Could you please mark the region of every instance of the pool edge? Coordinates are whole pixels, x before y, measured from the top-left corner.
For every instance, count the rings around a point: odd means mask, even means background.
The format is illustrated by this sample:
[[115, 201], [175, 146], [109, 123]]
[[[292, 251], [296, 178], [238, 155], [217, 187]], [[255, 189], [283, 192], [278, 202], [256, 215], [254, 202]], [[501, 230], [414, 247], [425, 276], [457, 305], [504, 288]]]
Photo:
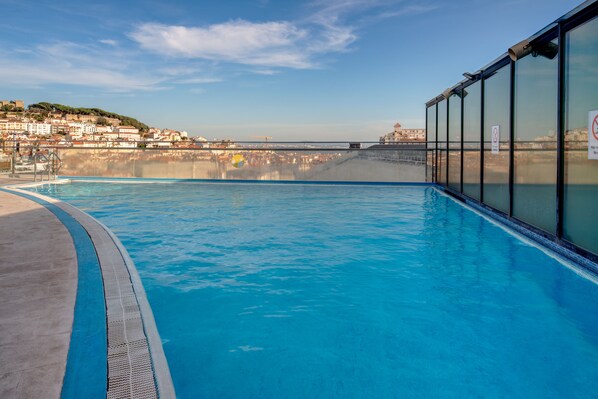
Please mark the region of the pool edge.
[[[74, 206], [60, 200], [31, 191], [27, 191], [20, 189], [49, 183], [47, 182], [38, 182], [33, 184], [27, 183], [2, 187], [7, 191], [25, 198], [33, 197], [57, 207], [72, 217], [89, 236], [98, 257], [110, 260], [114, 260], [115, 253], [108, 253], [110, 244], [113, 246], [112, 250], [117, 252], [125, 266], [127, 275], [116, 276], [122, 280], [128, 278], [132, 286], [134, 295], [141, 317], [143, 332], [147, 341], [147, 346], [150, 356], [153, 378], [156, 389], [156, 396], [162, 399], [176, 398], [175, 392], [168, 364], [163, 348], [155, 320], [139, 275], [134, 263], [123, 245], [113, 232], [95, 218]], [[109, 316], [110, 312], [108, 304], [109, 300], [106, 288], [107, 279], [102, 269], [102, 282], [104, 286], [104, 297], [107, 329], [110, 324]], [[107, 369], [107, 377], [109, 377], [111, 360], [110, 347], [110, 332], [108, 332], [108, 339], [106, 343]], [[97, 229], [101, 229], [109, 238], [111, 242], [107, 243], [97, 237]], [[129, 369], [133, 369], [133, 362], [128, 355]], [[146, 397], [133, 394], [132, 388], [130, 397]], [[122, 364], [114, 365], [113, 369], [122, 368]], [[108, 383], [107, 388], [107, 397], [111, 397]], [[63, 180], [58, 183], [67, 183], [68, 181]], [[103, 269], [101, 259], [99, 268]], [[125, 318], [123, 307], [123, 319]], [[122, 297], [120, 305], [122, 306]]]
[[506, 218], [493, 210], [481, 205], [477, 201], [462, 197], [453, 195], [450, 191], [445, 190], [443, 186], [434, 185], [432, 188], [459, 204], [468, 208], [498, 225], [509, 233], [515, 235], [519, 239], [529, 244], [537, 246], [548, 255], [554, 258], [564, 265], [578, 274], [593, 281], [598, 284], [598, 264], [587, 258], [533, 231]]

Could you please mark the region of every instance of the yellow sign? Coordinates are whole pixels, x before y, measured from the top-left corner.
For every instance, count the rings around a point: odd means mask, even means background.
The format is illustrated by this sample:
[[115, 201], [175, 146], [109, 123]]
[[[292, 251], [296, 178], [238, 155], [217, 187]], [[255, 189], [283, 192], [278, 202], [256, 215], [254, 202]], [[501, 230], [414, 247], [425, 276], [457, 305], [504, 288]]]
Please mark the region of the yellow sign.
[[241, 154], [234, 154], [232, 158], [232, 164], [235, 168], [239, 168], [243, 167], [246, 161], [243, 155]]

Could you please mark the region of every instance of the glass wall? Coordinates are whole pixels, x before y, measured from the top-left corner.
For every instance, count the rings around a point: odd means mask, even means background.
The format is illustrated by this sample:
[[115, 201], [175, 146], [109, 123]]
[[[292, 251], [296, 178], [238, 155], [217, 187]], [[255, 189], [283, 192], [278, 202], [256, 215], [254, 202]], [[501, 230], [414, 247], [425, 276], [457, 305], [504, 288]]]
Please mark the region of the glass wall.
[[[62, 165], [59, 176], [83, 176], [188, 179], [326, 181], [423, 182], [425, 178], [425, 161], [426, 153], [424, 147], [416, 144], [401, 146], [375, 146], [371, 148], [350, 150], [346, 147], [334, 149], [330, 146], [323, 145], [319, 148], [279, 148], [274, 147], [262, 149], [239, 148], [182, 149], [149, 149], [61, 148], [57, 149]], [[39, 168], [44, 169], [46, 165], [40, 164]]]
[[454, 94], [449, 97], [448, 109], [449, 107], [448, 144], [448, 185], [453, 189], [460, 192], [461, 174], [461, 107], [461, 99], [459, 95]]
[[485, 80], [484, 85], [484, 164], [483, 199], [486, 204], [505, 213], [509, 213], [509, 169], [510, 123], [510, 69], [508, 65], [501, 68]]
[[598, 19], [594, 18], [566, 34], [566, 50], [565, 92], [566, 96], [565, 119], [565, 137], [564, 216], [563, 234], [564, 238], [585, 249], [598, 255], [598, 160], [589, 160], [588, 143], [589, 135], [598, 136], [598, 123], [594, 123], [594, 111], [598, 111]]
[[[427, 148], [435, 150], [436, 134], [436, 105], [433, 105], [427, 108], [427, 124], [426, 128], [427, 140]], [[436, 176], [436, 169], [435, 171], [436, 163], [436, 156], [435, 151], [429, 151], [427, 157], [427, 181], [437, 181]]]
[[447, 112], [447, 100], [443, 100], [437, 104], [438, 110], [437, 126], [438, 142], [438, 157], [437, 161], [438, 167], [438, 182], [441, 184], [446, 185], [447, 179]]
[[483, 80], [478, 80], [478, 74], [463, 74], [468, 78], [459, 84], [468, 86], [455, 92], [447, 99], [438, 102], [428, 109], [429, 126], [437, 135], [429, 135], [427, 139], [439, 144], [432, 161], [437, 162], [433, 181], [451, 188], [453, 192], [461, 192], [470, 199], [480, 201], [494, 209], [545, 232], [556, 242], [570, 248], [594, 261], [598, 261], [598, 22], [596, 3], [587, 2], [559, 20], [559, 25], [548, 25], [540, 35], [529, 38], [530, 47], [508, 49], [511, 60], [505, 55], [482, 71]]
[[463, 193], [475, 199], [480, 199], [480, 140], [481, 118], [481, 82], [479, 81], [463, 89], [463, 97], [463, 159]]
[[[514, 144], [514, 161], [513, 216], [550, 233], [556, 233], [556, 222], [557, 138], [558, 54], [531, 54], [515, 62]], [[558, 49], [558, 40], [550, 42], [550, 47]]]

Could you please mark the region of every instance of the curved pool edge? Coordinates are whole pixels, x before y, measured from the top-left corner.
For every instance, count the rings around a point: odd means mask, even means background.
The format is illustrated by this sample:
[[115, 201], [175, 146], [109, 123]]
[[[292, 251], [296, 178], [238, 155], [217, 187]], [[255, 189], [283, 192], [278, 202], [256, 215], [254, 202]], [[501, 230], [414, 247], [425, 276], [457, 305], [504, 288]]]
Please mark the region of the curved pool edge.
[[106, 351], [107, 361], [107, 397], [155, 398], [168, 399], [176, 397], [173, 382], [152, 311], [136, 267], [122, 243], [110, 229], [88, 214], [73, 206], [60, 200], [30, 191], [22, 190], [21, 187], [29, 187], [49, 183], [41, 182], [36, 184], [23, 184], [3, 187], [5, 190], [25, 198], [33, 197], [56, 207], [70, 215], [85, 231], [91, 240], [99, 262], [102, 275], [107, 333]]

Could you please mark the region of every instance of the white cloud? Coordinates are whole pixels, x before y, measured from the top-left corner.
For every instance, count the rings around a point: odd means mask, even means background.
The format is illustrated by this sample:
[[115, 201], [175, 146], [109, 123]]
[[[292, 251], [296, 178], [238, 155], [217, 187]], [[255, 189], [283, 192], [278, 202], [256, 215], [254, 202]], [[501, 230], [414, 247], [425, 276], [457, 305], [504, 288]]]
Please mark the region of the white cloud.
[[132, 39], [139, 43], [142, 48], [158, 54], [174, 57], [195, 58], [218, 61], [224, 61], [250, 65], [275, 66], [295, 68], [309, 68], [310, 64], [308, 57], [300, 51], [299, 44], [307, 35], [307, 31], [285, 21], [254, 23], [242, 20], [236, 20], [220, 24], [216, 24], [205, 27], [193, 27], [177, 26], [149, 23], [140, 25], [129, 35]]
[[117, 46], [118, 44], [118, 42], [114, 40], [110, 39], [103, 39], [98, 41], [100, 42], [100, 43], [111, 46]]
[[252, 72], [256, 74], [269, 76], [275, 75], [280, 73], [280, 71], [272, 69], [257, 69]]
[[198, 77], [200, 78], [191, 78], [183, 79], [175, 81], [176, 83], [187, 84], [205, 84], [222, 82], [222, 79], [216, 78], [204, 78]]

